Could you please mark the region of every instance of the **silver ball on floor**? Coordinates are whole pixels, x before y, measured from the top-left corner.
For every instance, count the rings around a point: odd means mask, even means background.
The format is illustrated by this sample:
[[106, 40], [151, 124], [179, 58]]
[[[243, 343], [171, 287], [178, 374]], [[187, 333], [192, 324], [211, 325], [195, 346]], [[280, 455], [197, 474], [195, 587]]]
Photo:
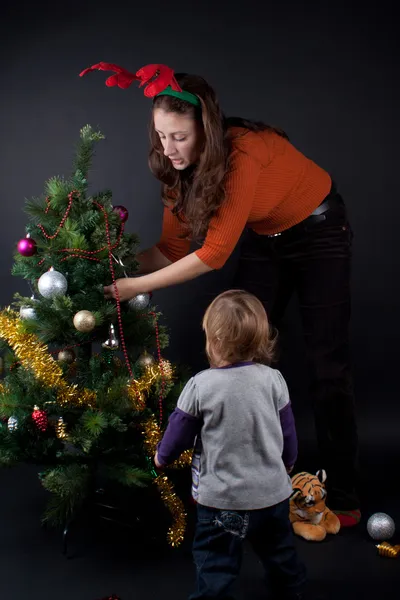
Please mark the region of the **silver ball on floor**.
[[380, 541], [387, 540], [393, 536], [395, 532], [395, 525], [394, 521], [390, 516], [385, 513], [377, 512], [372, 515], [368, 520], [367, 525], [367, 530], [372, 539]]

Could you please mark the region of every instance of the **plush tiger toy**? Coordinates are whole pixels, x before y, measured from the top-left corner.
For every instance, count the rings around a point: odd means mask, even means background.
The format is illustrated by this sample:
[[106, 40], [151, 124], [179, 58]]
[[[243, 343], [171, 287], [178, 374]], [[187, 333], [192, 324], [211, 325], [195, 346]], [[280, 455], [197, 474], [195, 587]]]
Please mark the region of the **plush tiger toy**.
[[293, 476], [291, 480], [292, 482], [293, 492], [290, 499], [290, 520], [292, 524], [294, 532], [305, 539], [311, 541], [321, 541], [325, 538], [327, 533], [336, 534], [340, 531], [340, 522], [338, 518], [330, 509], [326, 507], [325, 500], [327, 493], [324, 484], [326, 480], [326, 472], [322, 470], [313, 475], [306, 472], [301, 472]]

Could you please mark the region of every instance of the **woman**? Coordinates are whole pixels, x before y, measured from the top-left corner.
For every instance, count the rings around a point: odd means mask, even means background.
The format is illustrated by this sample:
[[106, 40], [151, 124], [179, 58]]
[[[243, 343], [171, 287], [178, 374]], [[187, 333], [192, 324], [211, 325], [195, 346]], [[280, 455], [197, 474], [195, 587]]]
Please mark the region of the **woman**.
[[[336, 510], [343, 526], [356, 525], [360, 518], [359, 503], [355, 490], [357, 454], [357, 440], [352, 383], [349, 360], [350, 272], [352, 234], [344, 204], [328, 173], [298, 151], [283, 132], [267, 125], [238, 118], [224, 118], [214, 91], [202, 77], [177, 73], [169, 84], [154, 94], [151, 124], [150, 170], [162, 183], [162, 195], [165, 206], [162, 234], [159, 243], [138, 255], [141, 277], [119, 279], [117, 285], [120, 301], [127, 300], [142, 292], [149, 292], [184, 282], [224, 266], [245, 229], [247, 234], [242, 244], [234, 286], [252, 293], [262, 301], [273, 324], [278, 327], [289, 299], [294, 291], [298, 294], [311, 372], [310, 400], [313, 406], [320, 454], [319, 461], [328, 474], [330, 508]], [[121, 87], [126, 87], [147, 68], [140, 70], [126, 84], [126, 71], [110, 78]], [[106, 298], [115, 298], [115, 287], [105, 287]], [[190, 254], [191, 241], [200, 241], [200, 247]], [[106, 62], [91, 67], [106, 70]], [[121, 84], [118, 77], [125, 77]]]

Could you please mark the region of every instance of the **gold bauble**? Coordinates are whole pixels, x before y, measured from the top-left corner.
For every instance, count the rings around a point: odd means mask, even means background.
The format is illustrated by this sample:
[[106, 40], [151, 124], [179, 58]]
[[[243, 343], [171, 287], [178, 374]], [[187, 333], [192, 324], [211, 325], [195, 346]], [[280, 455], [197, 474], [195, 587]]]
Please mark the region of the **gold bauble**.
[[86, 310], [81, 310], [74, 315], [73, 322], [75, 327], [79, 332], [87, 333], [93, 330], [96, 324], [95, 316], [90, 311]]
[[64, 362], [68, 364], [72, 363], [75, 359], [75, 354], [73, 350], [69, 349], [63, 349], [65, 350], [61, 350], [58, 354], [58, 361], [60, 362]]

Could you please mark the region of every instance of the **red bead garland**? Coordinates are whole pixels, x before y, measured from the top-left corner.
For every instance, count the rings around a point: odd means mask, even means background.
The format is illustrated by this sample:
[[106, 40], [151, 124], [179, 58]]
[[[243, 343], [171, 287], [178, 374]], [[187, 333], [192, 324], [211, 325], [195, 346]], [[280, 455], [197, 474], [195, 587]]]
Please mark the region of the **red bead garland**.
[[[60, 261], [62, 262], [72, 257], [90, 260], [97, 262], [102, 262], [95, 255], [107, 249], [109, 256], [110, 271], [116, 300], [118, 324], [122, 348], [127, 368], [131, 378], [133, 379], [133, 374], [130, 363], [125, 341], [122, 324], [122, 318], [119, 293], [117, 288], [114, 268], [112, 260], [112, 252], [119, 244], [124, 231], [124, 222], [122, 222], [116, 242], [112, 246], [109, 227], [108, 216], [105, 208], [96, 201], [92, 200], [93, 204], [97, 206], [104, 214], [107, 244], [97, 250], [92, 251], [76, 248], [64, 248], [58, 251], [71, 253]], [[157, 355], [160, 367], [161, 375], [161, 387], [159, 399], [160, 424], [162, 424], [163, 414], [163, 401], [166, 382], [161, 357], [161, 352], [159, 338], [159, 332], [156, 314], [153, 312], [148, 313], [154, 317], [156, 335]], [[74, 195], [78, 198], [81, 194], [77, 190], [73, 190], [68, 194], [69, 202], [65, 213], [55, 233], [50, 236], [46, 232], [41, 224], [37, 225], [48, 240], [55, 239], [64, 225], [72, 206]], [[50, 199], [46, 197], [47, 206], [45, 213], [47, 214], [50, 208]], [[71, 349], [82, 344], [76, 344], [63, 349]], [[136, 394], [138, 401], [140, 401], [140, 395], [137, 389]], [[45, 257], [37, 264], [40, 265], [44, 263]], [[54, 350], [51, 354], [56, 353]]]
[[[40, 223], [38, 226], [41, 230], [43, 234], [47, 239], [51, 240], [56, 238], [64, 225], [69, 213], [72, 206], [73, 200], [73, 196], [79, 197], [81, 193], [73, 189], [68, 195], [69, 200], [67, 208], [63, 217], [55, 233], [52, 235], [47, 234], [44, 228]], [[50, 208], [50, 199], [46, 197], [47, 206], [45, 212], [46, 215]]]

